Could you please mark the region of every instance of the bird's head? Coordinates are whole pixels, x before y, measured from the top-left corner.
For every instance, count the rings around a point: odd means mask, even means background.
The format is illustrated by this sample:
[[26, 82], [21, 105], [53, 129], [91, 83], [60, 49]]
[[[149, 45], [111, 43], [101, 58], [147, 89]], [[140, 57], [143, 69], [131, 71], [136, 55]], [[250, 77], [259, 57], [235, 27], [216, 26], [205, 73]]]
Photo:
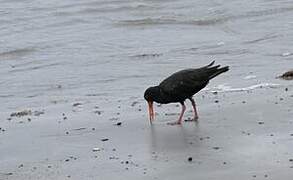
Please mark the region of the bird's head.
[[150, 123], [151, 121], [151, 124], [154, 119], [154, 115], [153, 102], [156, 101], [157, 97], [159, 96], [160, 90], [158, 86], [153, 86], [155, 87], [150, 87], [145, 91], [144, 96], [145, 99], [148, 103], [149, 113]]

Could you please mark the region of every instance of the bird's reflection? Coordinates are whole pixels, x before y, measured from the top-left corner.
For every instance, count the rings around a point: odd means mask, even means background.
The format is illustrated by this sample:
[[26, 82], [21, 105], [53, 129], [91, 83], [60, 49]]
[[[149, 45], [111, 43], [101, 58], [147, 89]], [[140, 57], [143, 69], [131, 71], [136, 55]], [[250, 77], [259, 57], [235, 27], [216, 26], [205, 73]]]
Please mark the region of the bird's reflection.
[[174, 151], [172, 152], [180, 151], [187, 148], [191, 144], [195, 143], [194, 140], [198, 135], [199, 130], [199, 126], [197, 122], [188, 122], [183, 125], [179, 125], [173, 126], [162, 124], [153, 124], [150, 128], [150, 138], [151, 144], [150, 142], [151, 147], [150, 148], [151, 152], [163, 152]]

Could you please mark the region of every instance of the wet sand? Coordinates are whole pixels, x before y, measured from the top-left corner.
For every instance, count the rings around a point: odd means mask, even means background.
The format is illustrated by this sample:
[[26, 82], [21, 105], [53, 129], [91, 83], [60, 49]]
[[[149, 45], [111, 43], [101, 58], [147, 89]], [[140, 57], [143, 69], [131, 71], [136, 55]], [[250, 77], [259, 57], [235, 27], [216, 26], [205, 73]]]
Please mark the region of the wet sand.
[[[227, 91], [215, 93], [211, 88], [199, 93], [196, 97], [200, 117], [198, 122], [184, 122], [182, 126], [171, 126], [166, 123], [177, 119], [180, 108], [176, 104], [156, 106], [156, 119], [152, 127], [149, 123], [146, 111], [146, 105], [143, 99], [139, 97], [128, 100], [120, 99], [115, 102], [97, 97], [89, 97], [87, 100], [54, 104], [40, 109], [27, 107], [31, 113], [21, 113], [16, 117], [14, 111], [1, 113], [7, 120], [1, 121], [0, 148], [1, 159], [0, 170], [0, 179], [179, 179], [233, 179], [236, 175], [238, 179], [290, 179], [293, 174], [293, 129], [293, 110], [293, 86], [289, 85], [289, 81], [279, 81], [280, 85], [274, 88], [268, 87], [258, 88], [246, 91], [231, 92]], [[185, 115], [185, 119], [192, 116], [190, 104], [188, 104], [188, 111]]]

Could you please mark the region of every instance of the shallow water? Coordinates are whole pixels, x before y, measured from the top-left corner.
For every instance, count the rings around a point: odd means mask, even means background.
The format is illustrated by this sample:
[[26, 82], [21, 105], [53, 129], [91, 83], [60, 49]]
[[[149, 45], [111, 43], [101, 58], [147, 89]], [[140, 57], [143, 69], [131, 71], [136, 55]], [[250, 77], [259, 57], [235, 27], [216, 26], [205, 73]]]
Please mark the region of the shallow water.
[[[214, 60], [221, 64], [231, 66], [231, 71], [216, 79], [214, 84], [225, 82], [231, 85], [239, 86], [245, 83], [251, 85], [256, 82], [269, 81], [288, 68], [292, 68], [293, 23], [293, 6], [291, 1], [255, 1], [251, 2], [235, 1], [185, 1], [175, 2], [167, 0], [154, 1], [150, 0], [107, 1], [97, 0], [78, 2], [69, 0], [65, 1], [15, 1], [1, 0], [0, 5], [0, 70], [1, 82], [0, 94], [1, 101], [8, 102], [12, 97], [19, 98], [35, 98], [51, 96], [62, 96], [66, 94], [81, 96], [92, 93], [106, 93], [110, 96], [117, 96], [121, 93], [126, 96], [141, 96], [142, 92], [147, 86], [158, 83], [162, 78], [179, 69], [190, 67], [197, 67]], [[238, 82], [239, 79], [251, 74], [257, 76], [255, 82], [246, 81]], [[35, 100], [37, 105], [46, 102]]]

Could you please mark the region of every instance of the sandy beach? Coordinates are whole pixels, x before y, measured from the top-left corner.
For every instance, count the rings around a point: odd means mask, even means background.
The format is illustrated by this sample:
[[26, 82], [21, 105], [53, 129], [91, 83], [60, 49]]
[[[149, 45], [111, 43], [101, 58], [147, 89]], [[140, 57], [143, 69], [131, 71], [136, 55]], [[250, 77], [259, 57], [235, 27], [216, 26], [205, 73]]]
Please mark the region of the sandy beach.
[[[9, 112], [2, 112], [1, 116], [6, 118], [1, 123], [1, 154], [6, 155], [1, 157], [1, 179], [127, 179], [176, 179], [180, 178], [189, 179], [233, 179], [237, 173], [237, 179], [274, 179], [282, 177], [282, 179], [290, 179], [293, 173], [293, 155], [291, 150], [293, 145], [292, 116], [292, 101], [293, 95], [292, 86], [281, 80], [278, 87], [263, 87], [247, 91], [214, 93], [210, 90], [203, 91], [196, 96], [197, 101], [200, 112], [200, 118], [198, 122], [186, 122], [181, 126], [170, 126], [165, 123], [177, 119], [179, 107], [174, 104], [155, 107], [158, 113], [154, 124], [150, 125], [147, 117], [145, 101], [140, 97], [127, 100], [101, 100], [100, 96], [69, 102], [56, 104], [41, 108], [35, 107], [28, 108], [33, 114], [19, 117], [10, 117]], [[192, 116], [190, 107], [185, 119]], [[43, 113], [39, 115], [34, 115], [34, 111]]]
[[[230, 1], [159, 1], [133, 0], [125, 1], [87, 0], [80, 2], [68, 0], [60, 1], [12, 1], [2, 0], [0, 6], [0, 180], [45, 180], [52, 179], [117, 180], [152, 179], [165, 180], [190, 179], [207, 180], [234, 179], [243, 180], [274, 179], [291, 180], [293, 172], [293, 81], [276, 78], [293, 68], [293, 23], [293, 9], [291, 0], [279, 1], [262, 1], [246, 2], [238, 0]], [[151, 126], [149, 122], [146, 102], [143, 97], [146, 88], [157, 84], [172, 73], [181, 69], [206, 65], [214, 60], [223, 66], [230, 66], [230, 70], [212, 80], [207, 87], [195, 95], [199, 116], [198, 122], [185, 122], [180, 126], [171, 126], [166, 123], [177, 120], [180, 110], [179, 104], [155, 105], [156, 119]], [[187, 101], [187, 111], [183, 117], [187, 120], [193, 116], [191, 105]]]

